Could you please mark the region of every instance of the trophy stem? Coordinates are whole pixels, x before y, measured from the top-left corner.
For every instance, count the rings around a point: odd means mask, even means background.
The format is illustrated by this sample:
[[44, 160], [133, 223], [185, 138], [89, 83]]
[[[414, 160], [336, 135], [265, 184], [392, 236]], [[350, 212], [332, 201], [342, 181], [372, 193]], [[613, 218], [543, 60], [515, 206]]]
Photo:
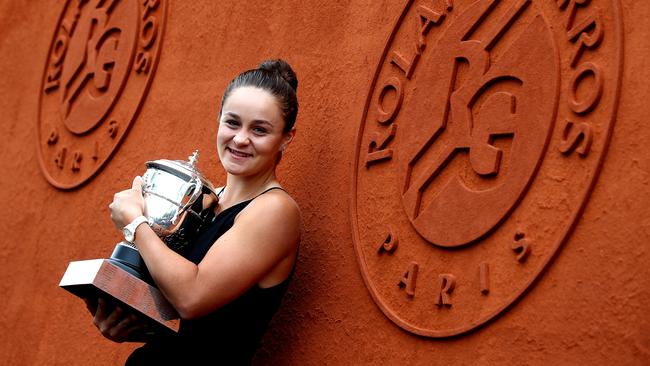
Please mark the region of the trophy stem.
[[134, 276], [146, 282], [155, 287], [155, 283], [151, 277], [139, 252], [132, 244], [125, 241], [122, 241], [116, 245], [114, 250], [111, 256], [108, 260], [112, 263], [118, 266]]

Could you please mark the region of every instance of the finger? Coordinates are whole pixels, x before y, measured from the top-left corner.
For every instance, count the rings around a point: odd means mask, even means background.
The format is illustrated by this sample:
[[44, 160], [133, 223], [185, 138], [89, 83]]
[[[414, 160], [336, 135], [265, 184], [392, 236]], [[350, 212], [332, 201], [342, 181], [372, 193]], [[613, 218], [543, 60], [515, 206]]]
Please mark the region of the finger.
[[142, 190], [142, 186], [143, 182], [142, 178], [140, 176], [136, 176], [133, 181], [132, 185], [132, 189], [140, 191]]
[[93, 323], [99, 330], [105, 336], [108, 329], [109, 329], [109, 325], [107, 322], [106, 316], [107, 310], [107, 306], [106, 301], [102, 298], [98, 298], [97, 303], [97, 308], [93, 318]]
[[139, 332], [145, 333], [149, 327], [146, 323], [139, 323], [132, 325], [127, 329], [125, 331], [125, 337], [127, 337], [132, 334], [136, 334]]
[[108, 329], [110, 329], [114, 327], [121, 321], [123, 317], [123, 313], [124, 313], [121, 307], [117, 306], [115, 308], [106, 319], [106, 320], [105, 324]]
[[107, 316], [105, 315], [106, 309], [106, 303], [104, 299], [102, 298], [98, 298], [97, 303], [96, 309], [94, 317], [96, 321], [98, 320], [102, 320]]
[[149, 324], [133, 314], [129, 316], [124, 318], [112, 331], [113, 334], [111, 338], [117, 342], [122, 342], [126, 341], [130, 338], [132, 334], [137, 334], [139, 333], [145, 335], [150, 329]]
[[125, 316], [120, 318], [118, 322], [114, 326], [109, 329], [109, 336], [116, 341], [121, 339], [123, 340], [128, 333], [127, 330], [133, 326], [133, 325], [138, 319], [133, 315]]

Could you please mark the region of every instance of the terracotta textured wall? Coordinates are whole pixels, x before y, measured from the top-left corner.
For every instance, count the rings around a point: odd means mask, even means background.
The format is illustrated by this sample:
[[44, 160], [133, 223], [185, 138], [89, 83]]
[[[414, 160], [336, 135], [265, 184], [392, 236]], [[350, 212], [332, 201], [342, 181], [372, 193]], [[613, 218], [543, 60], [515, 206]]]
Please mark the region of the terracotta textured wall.
[[[195, 149], [201, 150], [200, 167], [217, 185], [224, 180], [213, 148], [220, 94], [231, 76], [269, 57], [284, 57], [294, 66], [300, 79], [298, 133], [279, 167], [280, 178], [304, 211], [304, 233], [296, 275], [283, 307], [274, 320], [256, 360], [258, 364], [320, 365], [325, 364], [473, 364], [640, 365], [650, 363], [650, 195], [650, 130], [647, 126], [650, 95], [650, 4], [646, 1], [602, 0], [460, 1], [185, 1], [163, 0], [148, 14], [157, 17], [155, 26], [132, 15], [143, 1], [116, 1], [123, 14], [119, 28], [131, 39], [133, 69], [119, 71], [117, 60], [111, 76], [126, 83], [107, 118], [101, 119], [111, 101], [73, 109], [82, 113], [61, 124], [62, 87], [51, 84], [71, 75], [56, 75], [57, 64], [83, 60], [83, 43], [66, 38], [59, 20], [65, 8], [69, 20], [77, 1], [0, 1], [0, 221], [4, 227], [0, 250], [0, 365], [68, 365], [121, 364], [135, 345], [110, 343], [98, 334], [82, 302], [57, 286], [71, 260], [108, 257], [121, 236], [111, 226], [107, 208], [114, 192], [128, 187], [133, 176], [142, 173], [144, 161], [161, 158], [183, 159]], [[488, 125], [514, 118], [496, 138], [488, 128], [479, 147], [450, 132], [464, 121], [453, 104], [448, 128], [435, 137], [462, 152], [433, 180], [458, 172], [479, 191], [508, 186], [496, 196], [477, 198], [452, 193], [444, 214], [417, 203], [416, 191], [400, 190], [407, 174], [415, 184], [437, 160], [427, 151], [424, 166], [408, 172], [408, 162], [434, 134], [431, 123], [439, 123], [450, 89], [447, 81], [456, 56], [462, 57], [456, 83], [484, 91], [498, 83], [482, 85], [481, 52], [491, 53], [491, 72], [509, 77], [491, 104], [477, 96], [476, 105], [485, 105]], [[463, 46], [452, 30], [479, 24], [470, 38], [482, 40], [480, 46]], [[62, 186], [80, 182], [105, 160], [103, 168], [79, 187], [63, 191], [49, 183], [44, 172]], [[500, 167], [480, 153], [488, 141], [501, 149]], [[448, 196], [443, 185], [435, 185], [422, 196], [426, 204]], [[517, 262], [518, 248], [527, 240], [529, 253], [526, 261]], [[72, 138], [65, 128], [91, 131]], [[79, 24], [87, 23], [88, 9], [82, 8]], [[62, 146], [68, 146], [65, 159], [56, 158]], [[439, 290], [452, 280], [456, 289]], [[389, 232], [394, 236], [377, 252]], [[467, 159], [476, 150], [477, 161]]]

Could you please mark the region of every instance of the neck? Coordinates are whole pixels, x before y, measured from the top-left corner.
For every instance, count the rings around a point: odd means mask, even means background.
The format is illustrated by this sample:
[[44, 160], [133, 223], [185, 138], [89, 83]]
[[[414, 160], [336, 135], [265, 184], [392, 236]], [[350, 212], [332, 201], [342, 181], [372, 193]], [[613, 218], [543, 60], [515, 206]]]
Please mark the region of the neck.
[[268, 173], [251, 176], [238, 176], [230, 174], [227, 174], [226, 187], [220, 201], [228, 204], [232, 204], [252, 198], [266, 189], [276, 182], [275, 170], [270, 170]]

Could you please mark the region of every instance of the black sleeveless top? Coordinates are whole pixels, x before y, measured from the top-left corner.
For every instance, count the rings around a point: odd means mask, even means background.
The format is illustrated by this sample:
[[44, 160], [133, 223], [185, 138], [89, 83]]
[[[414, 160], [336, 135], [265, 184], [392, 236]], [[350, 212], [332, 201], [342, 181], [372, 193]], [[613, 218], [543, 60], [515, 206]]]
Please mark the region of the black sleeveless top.
[[[177, 336], [154, 339], [134, 351], [127, 360], [126, 366], [143, 365], [246, 365], [250, 363], [255, 352], [274, 313], [278, 310], [283, 296], [293, 275], [293, 270], [291, 275], [281, 283], [269, 288], [261, 288], [255, 285], [230, 303], [201, 318], [189, 320], [181, 319], [179, 332]], [[255, 198], [235, 204], [216, 215], [211, 223], [205, 227], [185, 258], [198, 265], [216, 240], [232, 227], [236, 216]], [[259, 194], [263, 194], [272, 189], [283, 189], [279, 187], [273, 187]]]

